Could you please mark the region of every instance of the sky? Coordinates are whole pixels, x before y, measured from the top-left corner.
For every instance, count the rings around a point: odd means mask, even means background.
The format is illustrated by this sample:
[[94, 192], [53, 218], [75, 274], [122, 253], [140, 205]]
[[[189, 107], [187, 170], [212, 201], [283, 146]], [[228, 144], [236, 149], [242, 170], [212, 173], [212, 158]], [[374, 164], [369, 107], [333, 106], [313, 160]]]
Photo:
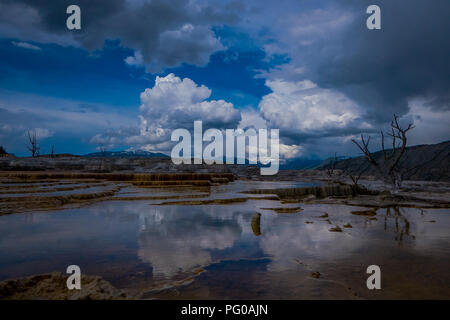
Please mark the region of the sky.
[[[204, 129], [275, 128], [280, 130], [280, 151], [282, 159], [309, 158], [326, 158], [335, 154], [354, 156], [360, 151], [350, 141], [363, 133], [373, 135], [372, 149], [379, 149], [378, 131], [387, 129], [395, 112], [403, 123], [413, 122], [416, 127], [409, 136], [409, 145], [436, 143], [449, 140], [450, 106], [450, 2], [446, 0], [315, 0], [240, 1], [172, 0], [69, 0], [0, 0], [0, 144], [9, 152], [20, 156], [27, 155], [26, 132], [32, 130], [36, 132], [42, 153], [49, 153], [53, 145], [57, 153], [87, 154], [103, 146], [110, 150], [128, 150], [139, 149], [171, 153], [170, 133], [177, 128], [192, 129], [194, 120], [202, 120]], [[366, 8], [373, 3], [381, 8], [381, 30], [368, 30]], [[81, 30], [68, 30], [66, 7], [77, 4], [81, 10]]]

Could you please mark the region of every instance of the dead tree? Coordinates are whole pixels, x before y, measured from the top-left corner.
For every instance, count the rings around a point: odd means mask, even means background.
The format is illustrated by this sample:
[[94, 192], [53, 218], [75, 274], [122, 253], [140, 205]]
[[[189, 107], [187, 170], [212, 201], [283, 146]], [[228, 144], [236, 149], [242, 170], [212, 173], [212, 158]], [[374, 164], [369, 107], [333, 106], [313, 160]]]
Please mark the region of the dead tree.
[[105, 159], [107, 151], [107, 147], [102, 144], [100, 144], [97, 149], [100, 151], [101, 156], [101, 160], [99, 164], [99, 171], [102, 171], [104, 164]]
[[54, 158], [55, 156], [54, 145], [52, 145], [51, 150], [51, 155], [50, 153], [51, 158]]
[[339, 162], [339, 160], [337, 154], [335, 153], [333, 158], [330, 158], [329, 164], [325, 167], [326, 171], [331, 183], [344, 184], [341, 180], [342, 176], [342, 170], [337, 170], [337, 166]]
[[352, 161], [344, 161], [342, 162], [341, 162], [339, 167], [340, 167], [342, 171], [342, 175], [343, 175], [349, 178], [352, 182], [353, 187], [358, 188], [360, 188], [359, 181], [364, 173], [368, 170], [368, 164], [364, 162], [364, 163], [359, 164], [358, 168], [354, 168], [354, 164], [351, 168]]
[[28, 141], [28, 145], [27, 148], [30, 152], [32, 157], [38, 157], [40, 148], [38, 145], [36, 134], [36, 130], [33, 130], [31, 133], [29, 129], [27, 132]]
[[334, 155], [334, 158], [330, 159], [330, 162], [326, 169], [327, 175], [331, 178], [333, 178], [336, 165], [338, 161], [336, 152]]
[[102, 143], [98, 148], [101, 154], [102, 158], [105, 158], [106, 156], [107, 149]]
[[362, 176], [362, 175], [366, 170], [368, 168], [362, 168], [364, 169], [359, 169], [354, 172], [352, 172], [349, 170], [344, 170], [344, 172], [352, 181], [354, 187], [358, 187], [359, 185], [359, 181]]
[[381, 161], [375, 159], [373, 155], [369, 150], [370, 136], [366, 138], [361, 133], [361, 141], [357, 141], [353, 138], [352, 141], [363, 153], [368, 162], [377, 169], [378, 173], [385, 183], [392, 185], [395, 190], [401, 186], [402, 178], [400, 165], [400, 161], [406, 151], [407, 139], [406, 133], [415, 127], [411, 122], [405, 129], [401, 127], [398, 121], [398, 117], [394, 113], [394, 118], [391, 122], [391, 131], [386, 134], [392, 138], [392, 150], [386, 150], [385, 145], [385, 135], [381, 129], [381, 137], [382, 157]]

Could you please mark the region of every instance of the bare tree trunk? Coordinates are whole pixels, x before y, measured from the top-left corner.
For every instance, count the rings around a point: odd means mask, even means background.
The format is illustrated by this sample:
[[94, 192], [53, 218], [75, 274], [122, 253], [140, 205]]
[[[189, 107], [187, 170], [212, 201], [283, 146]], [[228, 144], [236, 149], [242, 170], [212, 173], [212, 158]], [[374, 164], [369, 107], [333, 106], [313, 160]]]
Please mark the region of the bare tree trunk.
[[106, 153], [107, 151], [106, 147], [102, 144], [100, 144], [98, 148], [98, 149], [101, 153], [101, 161], [99, 167], [99, 171], [101, 171], [102, 170], [104, 165], [104, 161], [106, 157]]
[[38, 157], [40, 148], [39, 148], [36, 135], [36, 130], [33, 130], [31, 133], [29, 129], [27, 132], [28, 141], [28, 145], [27, 148], [30, 152], [32, 157]]
[[366, 139], [361, 133], [361, 141], [351, 140], [363, 153], [369, 163], [376, 168], [381, 178], [384, 182], [392, 187], [395, 192], [401, 187], [402, 179], [400, 161], [406, 150], [407, 140], [406, 133], [414, 127], [412, 123], [408, 124], [407, 128], [403, 128], [399, 125], [398, 118], [394, 113], [394, 118], [391, 122], [391, 132], [386, 134], [392, 138], [392, 148], [390, 151], [385, 149], [385, 136], [382, 130], [381, 132], [381, 143], [383, 158], [381, 161], [377, 161], [369, 150], [370, 136]]

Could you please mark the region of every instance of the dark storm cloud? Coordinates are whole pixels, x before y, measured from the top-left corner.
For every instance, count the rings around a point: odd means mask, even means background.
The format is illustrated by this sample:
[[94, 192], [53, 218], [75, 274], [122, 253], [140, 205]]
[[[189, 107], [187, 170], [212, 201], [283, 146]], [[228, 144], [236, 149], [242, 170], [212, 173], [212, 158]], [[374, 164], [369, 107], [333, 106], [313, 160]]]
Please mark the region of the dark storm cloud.
[[[368, 110], [368, 119], [374, 122], [384, 122], [390, 119], [394, 112], [400, 115], [408, 113], [408, 99], [416, 97], [428, 98], [434, 109], [448, 110], [448, 100], [450, 89], [450, 42], [449, 38], [450, 24], [450, 1], [446, 0], [425, 1], [421, 0], [370, 1], [364, 0], [352, 1], [336, 1], [335, 5], [340, 9], [353, 15], [354, 19], [337, 37], [325, 38], [299, 54], [307, 68], [306, 76], [323, 87], [337, 89], [346, 94]], [[372, 4], [380, 5], [382, 30], [367, 30], [366, 25], [366, 8]]]
[[[122, 45], [138, 51], [142, 56], [144, 62], [151, 70], [158, 70], [165, 66], [175, 66], [185, 62], [200, 65], [206, 64], [209, 60], [209, 54], [224, 48], [209, 27], [213, 25], [236, 22], [238, 18], [233, 9], [221, 10], [219, 6], [207, 5], [199, 6], [187, 0], [173, 0], [169, 1], [157, 0], [150, 1], [100, 0], [65, 0], [57, 1], [35, 0], [1, 0], [2, 17], [13, 14], [22, 13], [18, 20], [11, 19], [8, 26], [4, 20], [0, 32], [4, 36], [8, 36], [8, 31], [20, 27], [19, 35], [25, 35], [27, 40], [44, 41], [46, 36], [51, 43], [57, 37], [58, 41], [70, 43], [74, 42], [89, 50], [101, 49], [107, 39], [120, 39]], [[82, 16], [82, 29], [78, 31], [69, 31], [66, 27], [66, 8], [72, 4], [80, 5]], [[18, 32], [10, 31], [10, 37], [18, 36]], [[32, 39], [34, 33], [37, 39]]]

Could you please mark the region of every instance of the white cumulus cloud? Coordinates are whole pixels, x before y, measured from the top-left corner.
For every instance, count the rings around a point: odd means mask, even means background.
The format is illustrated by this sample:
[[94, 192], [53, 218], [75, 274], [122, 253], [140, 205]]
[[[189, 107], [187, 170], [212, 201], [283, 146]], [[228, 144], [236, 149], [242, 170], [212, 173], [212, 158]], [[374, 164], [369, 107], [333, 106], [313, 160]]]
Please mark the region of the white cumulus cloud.
[[192, 131], [194, 121], [201, 120], [203, 124], [203, 129], [212, 128], [224, 129], [229, 128], [236, 128], [241, 120], [241, 112], [234, 108], [233, 104], [223, 100], [209, 100], [212, 91], [204, 85], [198, 85], [192, 80], [188, 78], [182, 79], [171, 73], [164, 77], [157, 76], [153, 87], [145, 89], [140, 95], [141, 103], [139, 110], [140, 128], [109, 132], [97, 135], [91, 139], [91, 142], [101, 142], [108, 145], [116, 145], [122, 143], [152, 150], [157, 146], [160, 151], [166, 151], [170, 149], [170, 135], [173, 129], [182, 128]]
[[272, 91], [272, 93], [265, 95], [259, 105], [260, 111], [262, 115], [270, 125], [269, 126], [295, 133], [316, 133], [322, 130], [339, 129], [343, 129], [350, 125], [361, 116], [361, 111], [358, 105], [341, 93], [332, 90], [320, 88], [314, 83], [308, 80], [293, 82], [281, 80], [267, 80], [266, 84]]

